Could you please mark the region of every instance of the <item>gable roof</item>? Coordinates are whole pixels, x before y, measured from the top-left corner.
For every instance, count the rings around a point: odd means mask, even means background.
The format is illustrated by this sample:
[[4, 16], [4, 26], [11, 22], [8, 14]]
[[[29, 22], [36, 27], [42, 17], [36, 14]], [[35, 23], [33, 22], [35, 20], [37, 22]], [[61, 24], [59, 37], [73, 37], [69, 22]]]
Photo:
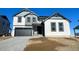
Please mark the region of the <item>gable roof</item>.
[[74, 28], [75, 29], [79, 29], [79, 25]]
[[31, 12], [31, 13], [26, 14], [24, 17], [26, 17], [28, 15], [34, 15], [39, 16], [37, 15], [36, 14]]
[[31, 12], [27, 9], [22, 9], [23, 10], [18, 13], [14, 15], [16, 16], [24, 16], [29, 13]]
[[61, 17], [66, 20], [70, 22], [71, 22], [71, 21], [59, 13], [57, 12], [56, 12], [51, 16], [46, 19], [46, 20], [50, 19], [52, 17]]
[[21, 11], [14, 15], [15, 16], [24, 16], [24, 17], [30, 14], [32, 14], [37, 15], [32, 11], [31, 11], [28, 9], [25, 8], [21, 10]]

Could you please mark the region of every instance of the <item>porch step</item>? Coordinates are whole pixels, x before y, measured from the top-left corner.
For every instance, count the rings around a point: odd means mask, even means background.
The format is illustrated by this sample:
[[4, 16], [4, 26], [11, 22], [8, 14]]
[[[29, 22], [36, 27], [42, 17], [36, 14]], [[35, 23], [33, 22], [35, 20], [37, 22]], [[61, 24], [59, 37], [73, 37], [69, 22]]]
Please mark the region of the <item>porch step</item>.
[[42, 35], [33, 35], [35, 36], [31, 36], [34, 38], [43, 37]]

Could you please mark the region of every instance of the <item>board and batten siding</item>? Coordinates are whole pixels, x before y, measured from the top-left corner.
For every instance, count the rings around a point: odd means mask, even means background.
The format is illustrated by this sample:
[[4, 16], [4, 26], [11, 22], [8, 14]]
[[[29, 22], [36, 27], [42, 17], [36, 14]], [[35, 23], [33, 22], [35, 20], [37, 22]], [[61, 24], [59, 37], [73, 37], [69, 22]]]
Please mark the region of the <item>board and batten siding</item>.
[[[35, 15], [27, 15], [25, 18], [25, 25], [27, 25], [31, 24], [32, 26], [33, 21], [33, 17], [37, 18], [36, 19], [36, 24], [38, 21], [38, 17]], [[27, 17], [30, 17], [30, 23], [28, 22], [27, 21]]]
[[18, 22], [18, 17], [16, 16], [17, 17], [13, 17], [13, 25], [25, 25], [25, 18], [23, 17], [21, 18], [21, 22]]
[[[49, 19], [47, 20], [46, 20], [44, 24], [45, 24], [45, 36], [48, 37], [69, 37], [70, 35], [70, 26], [69, 21], [65, 20], [53, 20], [55, 19], [51, 20], [53, 19]], [[52, 32], [51, 29], [51, 23], [54, 22], [56, 23], [56, 32]], [[62, 22], [64, 27], [64, 32], [59, 32], [59, 23]]]
[[[25, 17], [21, 16], [22, 18], [21, 17], [21, 22], [18, 22], [18, 17], [20, 16], [17, 16], [13, 17], [13, 29], [11, 35], [14, 36], [15, 32], [15, 28], [30, 28], [31, 27], [32, 28], [32, 22], [33, 24], [32, 18], [35, 17], [36, 18], [36, 22], [38, 22], [38, 19], [36, 15], [28, 15]], [[29, 24], [27, 21], [27, 17], [30, 17], [31, 22]], [[27, 23], [27, 27], [26, 25]], [[30, 24], [31, 26], [29, 26]], [[31, 31], [33, 32], [33, 30]], [[33, 35], [33, 33], [31, 34]]]
[[18, 16], [14, 16], [16, 17], [13, 17], [13, 27], [11, 35], [14, 37], [15, 32], [15, 28], [19, 25], [20, 26], [21, 24], [21, 26], [25, 25], [25, 18], [23, 16], [21, 22], [18, 22]]

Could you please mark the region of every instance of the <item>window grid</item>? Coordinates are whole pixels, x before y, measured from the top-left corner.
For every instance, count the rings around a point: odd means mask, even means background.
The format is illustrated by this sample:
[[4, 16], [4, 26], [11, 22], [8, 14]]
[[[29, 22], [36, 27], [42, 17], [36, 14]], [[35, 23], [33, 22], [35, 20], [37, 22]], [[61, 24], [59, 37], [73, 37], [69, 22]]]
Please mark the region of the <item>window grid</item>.
[[62, 27], [64, 27], [62, 22], [60, 22], [59, 25], [59, 32], [63, 32], [64, 30], [64, 28]]
[[36, 18], [34, 16], [33, 18], [33, 22], [36, 22]]
[[51, 31], [56, 31], [56, 23], [51, 23]]
[[30, 17], [27, 17], [27, 22], [31, 22]]
[[18, 22], [21, 22], [21, 17], [18, 17]]

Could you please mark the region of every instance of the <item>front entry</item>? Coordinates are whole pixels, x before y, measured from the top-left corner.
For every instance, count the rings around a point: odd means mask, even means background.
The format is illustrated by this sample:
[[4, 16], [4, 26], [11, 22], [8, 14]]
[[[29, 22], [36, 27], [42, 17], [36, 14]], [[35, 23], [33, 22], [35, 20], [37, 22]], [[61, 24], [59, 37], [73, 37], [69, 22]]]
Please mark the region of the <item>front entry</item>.
[[41, 25], [42, 24], [33, 24], [33, 31], [34, 35], [42, 35], [43, 33], [43, 29]]
[[42, 34], [42, 27], [41, 26], [37, 26], [37, 32], [38, 34]]

